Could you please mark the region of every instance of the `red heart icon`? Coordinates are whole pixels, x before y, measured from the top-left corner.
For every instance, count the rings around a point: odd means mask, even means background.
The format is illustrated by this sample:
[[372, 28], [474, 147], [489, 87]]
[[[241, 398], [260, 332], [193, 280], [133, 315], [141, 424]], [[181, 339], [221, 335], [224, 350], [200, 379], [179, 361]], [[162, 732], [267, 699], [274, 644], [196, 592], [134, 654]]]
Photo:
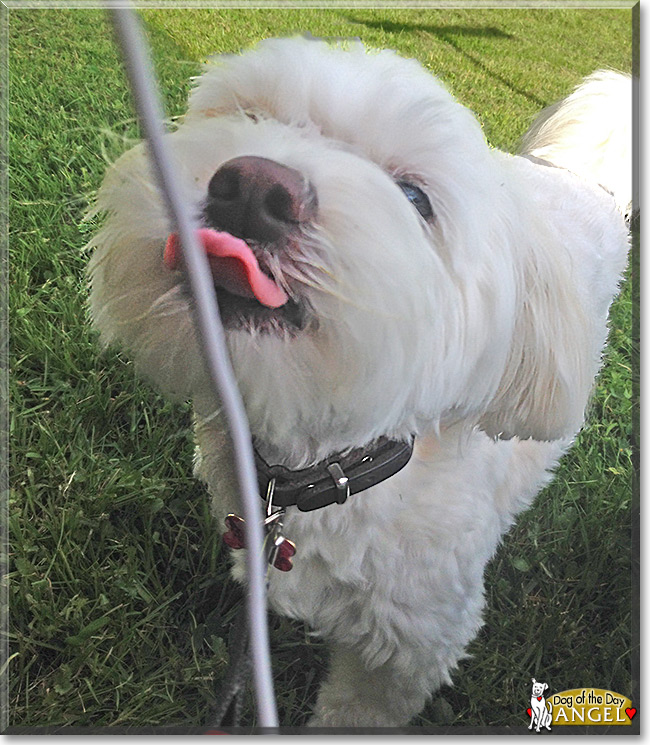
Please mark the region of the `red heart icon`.
[[532, 710], [531, 708], [527, 708], [527, 710], [526, 710], [529, 717], [532, 717]]
[[638, 709], [634, 708], [626, 708], [625, 711], [630, 720], [632, 720], [636, 714]]

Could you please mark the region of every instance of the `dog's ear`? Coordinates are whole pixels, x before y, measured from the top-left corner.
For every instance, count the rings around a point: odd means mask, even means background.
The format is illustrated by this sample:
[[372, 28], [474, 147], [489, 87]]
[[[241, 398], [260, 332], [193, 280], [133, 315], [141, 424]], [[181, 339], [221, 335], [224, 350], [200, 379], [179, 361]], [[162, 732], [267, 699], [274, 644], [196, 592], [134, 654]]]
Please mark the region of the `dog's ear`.
[[480, 425], [491, 437], [551, 440], [572, 436], [582, 427], [585, 409], [598, 367], [605, 329], [604, 318], [596, 318], [585, 306], [584, 290], [576, 286], [579, 282], [573, 269], [573, 259], [565, 246], [535, 246], [528, 248], [522, 243], [523, 249], [518, 257], [522, 262], [517, 271], [517, 310], [508, 358], [495, 395], [480, 420]]

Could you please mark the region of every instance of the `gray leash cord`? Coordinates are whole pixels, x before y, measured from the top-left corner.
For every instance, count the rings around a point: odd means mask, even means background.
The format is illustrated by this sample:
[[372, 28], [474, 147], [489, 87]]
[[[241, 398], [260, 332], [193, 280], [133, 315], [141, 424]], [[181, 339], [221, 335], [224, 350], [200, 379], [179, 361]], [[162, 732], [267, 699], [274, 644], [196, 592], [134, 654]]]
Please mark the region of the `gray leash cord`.
[[263, 550], [263, 535], [261, 507], [250, 431], [242, 401], [232, 371], [207, 259], [196, 238], [192, 219], [176, 184], [172, 163], [162, 142], [164, 131], [162, 109], [154, 89], [154, 75], [136, 17], [130, 5], [119, 0], [110, 0], [109, 5], [140, 120], [148, 141], [150, 154], [167, 207], [179, 234], [192, 292], [196, 306], [196, 320], [208, 369], [228, 422], [233, 443], [235, 465], [246, 526], [248, 583], [247, 604], [254, 686], [258, 720], [261, 727], [277, 729], [278, 723], [270, 662], [266, 601], [266, 562]]

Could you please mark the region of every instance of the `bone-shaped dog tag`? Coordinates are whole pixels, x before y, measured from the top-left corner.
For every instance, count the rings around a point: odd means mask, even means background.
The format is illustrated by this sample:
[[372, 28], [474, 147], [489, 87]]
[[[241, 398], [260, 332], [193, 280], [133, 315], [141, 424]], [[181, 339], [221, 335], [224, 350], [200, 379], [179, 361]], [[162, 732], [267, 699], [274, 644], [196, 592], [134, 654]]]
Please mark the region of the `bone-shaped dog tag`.
[[275, 524], [270, 530], [267, 538], [268, 544], [268, 562], [277, 569], [284, 572], [289, 571], [293, 568], [292, 558], [296, 552], [295, 544], [284, 536], [281, 531], [282, 529], [282, 524]]

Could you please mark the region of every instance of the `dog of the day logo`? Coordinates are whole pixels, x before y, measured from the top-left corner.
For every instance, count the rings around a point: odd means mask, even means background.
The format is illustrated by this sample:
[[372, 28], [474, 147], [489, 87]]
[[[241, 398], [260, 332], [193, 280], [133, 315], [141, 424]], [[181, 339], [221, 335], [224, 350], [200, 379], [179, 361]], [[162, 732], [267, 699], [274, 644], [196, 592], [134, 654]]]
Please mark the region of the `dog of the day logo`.
[[533, 677], [530, 704], [527, 713], [530, 718], [529, 729], [539, 732], [545, 729], [550, 731], [552, 726], [604, 725], [630, 726], [638, 710], [633, 707], [630, 699], [623, 695], [606, 689], [582, 688], [567, 690], [552, 694], [548, 694], [548, 684], [537, 682]]

